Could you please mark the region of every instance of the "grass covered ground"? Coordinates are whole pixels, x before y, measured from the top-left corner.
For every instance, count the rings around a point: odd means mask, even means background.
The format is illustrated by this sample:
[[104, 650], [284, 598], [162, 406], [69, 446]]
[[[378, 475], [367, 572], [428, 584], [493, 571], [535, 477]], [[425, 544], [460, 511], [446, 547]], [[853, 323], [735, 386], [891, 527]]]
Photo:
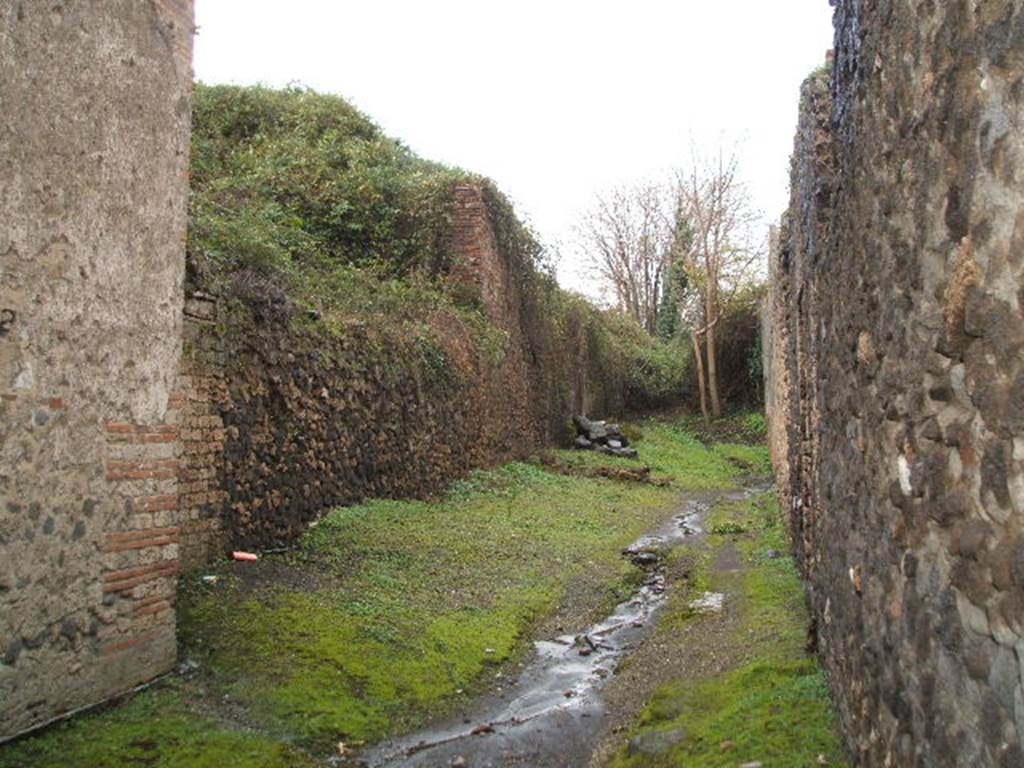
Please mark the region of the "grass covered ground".
[[568, 585], [582, 569], [605, 571], [608, 601], [629, 573], [618, 552], [657, 519], [673, 497], [670, 490], [553, 475], [529, 464], [513, 464], [477, 475], [454, 487], [442, 502], [378, 501], [332, 512], [305, 538], [299, 551], [266, 566], [268, 579], [259, 578], [258, 567], [227, 566], [214, 589], [189, 584], [182, 608], [182, 636], [186, 647], [212, 675], [212, 684], [246, 706], [251, 716], [268, 731], [297, 740], [318, 753], [341, 741], [366, 741], [414, 726], [449, 706], [484, 674], [517, 655], [529, 627], [554, 610]]
[[[203, 572], [218, 578], [211, 586], [195, 575], [183, 577], [179, 608], [181, 656], [198, 664], [198, 672], [154, 688], [122, 704], [78, 718], [0, 750], [0, 766], [124, 767], [133, 766], [299, 766], [332, 753], [339, 741], [353, 744], [411, 728], [456, 707], [509, 671], [529, 647], [530, 636], [544, 621], [584, 625], [627, 594], [638, 572], [619, 555], [623, 547], [673, 512], [681, 491], [730, 487], [738, 475], [765, 466], [764, 449], [746, 445], [705, 446], [686, 430], [665, 421], [647, 421], [634, 427], [643, 463], [673, 482], [671, 487], [560, 475], [534, 464], [518, 463], [469, 476], [437, 501], [376, 501], [331, 512], [303, 538], [296, 550], [254, 563], [220, 562]], [[596, 462], [600, 458], [559, 451], [565, 461]]]
[[190, 768], [311, 768], [319, 764], [300, 750], [248, 729], [224, 725], [198, 714], [190, 700], [189, 684], [174, 678], [97, 713], [83, 715], [45, 730], [39, 735], [0, 747], [0, 765], [4, 768], [131, 768], [147, 767], [166, 768], [186, 766]]
[[[647, 421], [626, 425], [624, 431], [641, 451], [640, 463], [651, 467], [651, 477], [668, 479], [676, 489], [688, 491], [701, 491], [732, 488], [738, 476], [746, 474], [768, 475], [771, 471], [770, 457], [763, 443], [764, 433], [751, 437], [755, 442], [727, 442], [703, 443], [688, 419], [651, 419]], [[571, 466], [592, 467], [607, 465], [630, 466], [610, 459], [600, 453], [569, 450], [552, 451], [561, 462]]]
[[[613, 768], [730, 768], [750, 762], [793, 768], [822, 765], [845, 766], [844, 753], [837, 736], [826, 680], [816, 659], [805, 652], [807, 620], [802, 588], [788, 546], [773, 489], [744, 500], [720, 500], [705, 521], [708, 537], [698, 552], [678, 554], [689, 559], [688, 585], [676, 590], [657, 630], [664, 642], [676, 645], [681, 656], [718, 655], [718, 669], [708, 674], [679, 675], [658, 687], [612, 761]], [[693, 600], [706, 591], [726, 594], [724, 614], [706, 614], [690, 608]]]

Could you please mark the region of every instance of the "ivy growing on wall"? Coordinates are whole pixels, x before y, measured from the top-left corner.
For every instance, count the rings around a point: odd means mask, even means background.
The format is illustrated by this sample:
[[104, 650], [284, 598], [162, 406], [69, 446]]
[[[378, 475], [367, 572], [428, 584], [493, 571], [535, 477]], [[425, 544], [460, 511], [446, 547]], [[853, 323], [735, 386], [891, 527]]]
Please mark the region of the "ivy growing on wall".
[[468, 182], [479, 185], [516, 295], [525, 351], [537, 408], [557, 419], [569, 393], [571, 366], [577, 362], [579, 338], [586, 339], [587, 376], [604, 392], [600, 400], [622, 406], [626, 397], [644, 405], [668, 403], [680, 395], [687, 356], [660, 347], [626, 319], [601, 310], [558, 287], [549, 254], [492, 182], [418, 157], [343, 99], [302, 89], [195, 85], [187, 282], [189, 290], [215, 294], [224, 308], [229, 333], [240, 345], [252, 344], [251, 330], [277, 329], [304, 338], [342, 339], [352, 334], [363, 340], [376, 336], [415, 341], [409, 363], [431, 381], [448, 382], [453, 374], [440, 340], [440, 314], [453, 319], [471, 334], [477, 358], [496, 365], [506, 354], [509, 336], [490, 322], [479, 298], [466, 290], [464, 281], [446, 280], [452, 264], [451, 233], [455, 185]]

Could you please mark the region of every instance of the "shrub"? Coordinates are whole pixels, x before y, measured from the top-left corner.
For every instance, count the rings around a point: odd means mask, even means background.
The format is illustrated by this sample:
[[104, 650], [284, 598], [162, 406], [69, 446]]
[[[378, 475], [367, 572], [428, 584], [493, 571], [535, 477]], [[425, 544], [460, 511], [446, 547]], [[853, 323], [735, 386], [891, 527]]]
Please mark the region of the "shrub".
[[368, 118], [340, 98], [297, 88], [276, 90], [260, 87], [212, 86], [197, 84], [194, 93], [189, 243], [188, 247], [189, 279], [193, 286], [221, 292], [229, 289], [229, 275], [244, 269], [285, 282], [294, 296], [304, 296], [311, 276], [356, 264], [394, 277], [419, 271], [438, 275], [447, 265], [445, 243], [452, 186], [468, 174], [420, 159], [399, 142], [387, 137]]
[[491, 181], [419, 158], [400, 142], [388, 137], [368, 118], [341, 98], [301, 89], [195, 85], [187, 280], [189, 289], [211, 292], [239, 311], [231, 314], [235, 331], [250, 323], [295, 327], [315, 316], [317, 328], [339, 336], [352, 326], [409, 334], [420, 341], [417, 362], [430, 376], [443, 377], [448, 361], [439, 354], [431, 319], [439, 312], [457, 313], [489, 360], [500, 361], [509, 337], [489, 321], [478, 292], [461, 281], [446, 280], [451, 265], [450, 228], [455, 184], [471, 180], [481, 185], [499, 248], [520, 301], [518, 312], [536, 412], [547, 417], [553, 435], [571, 409], [572, 366], [584, 364], [589, 397], [604, 413], [666, 405], [679, 399], [686, 389], [689, 352], [684, 344], [653, 339], [628, 318], [599, 308], [559, 288], [546, 250]]

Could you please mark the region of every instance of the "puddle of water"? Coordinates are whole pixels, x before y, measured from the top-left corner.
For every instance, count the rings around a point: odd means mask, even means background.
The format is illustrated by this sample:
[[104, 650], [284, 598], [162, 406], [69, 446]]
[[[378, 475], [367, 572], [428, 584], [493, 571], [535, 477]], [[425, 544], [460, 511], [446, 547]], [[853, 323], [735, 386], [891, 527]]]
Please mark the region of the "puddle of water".
[[[535, 652], [512, 688], [500, 695], [491, 695], [474, 704], [469, 715], [371, 748], [361, 755], [359, 764], [373, 768], [414, 768], [418, 766], [470, 766], [474, 768], [520, 765], [536, 768], [585, 766], [601, 729], [605, 709], [599, 691], [627, 652], [652, 625], [665, 600], [665, 581], [662, 562], [665, 552], [688, 539], [696, 539], [703, 533], [702, 521], [715, 496], [688, 500], [684, 511], [667, 521], [663, 527], [636, 540], [622, 554], [648, 573], [642, 585], [631, 598], [619, 604], [611, 615], [578, 636], [567, 635], [535, 643]], [[724, 595], [707, 594], [697, 602], [706, 602], [706, 610], [721, 610]], [[751, 487], [738, 493], [741, 498], [759, 490]]]

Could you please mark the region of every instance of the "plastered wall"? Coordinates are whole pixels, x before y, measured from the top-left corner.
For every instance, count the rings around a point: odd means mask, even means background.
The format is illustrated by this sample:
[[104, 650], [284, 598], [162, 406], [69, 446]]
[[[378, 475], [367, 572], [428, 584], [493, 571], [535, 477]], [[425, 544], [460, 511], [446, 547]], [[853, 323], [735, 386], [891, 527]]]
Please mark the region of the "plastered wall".
[[173, 599], [177, 568], [178, 447], [175, 386], [180, 348], [193, 25], [191, 0], [130, 0], [46, 2], [16, 0], [0, 3], [0, 299], [0, 739], [63, 713], [105, 698], [169, 669], [175, 656]]

